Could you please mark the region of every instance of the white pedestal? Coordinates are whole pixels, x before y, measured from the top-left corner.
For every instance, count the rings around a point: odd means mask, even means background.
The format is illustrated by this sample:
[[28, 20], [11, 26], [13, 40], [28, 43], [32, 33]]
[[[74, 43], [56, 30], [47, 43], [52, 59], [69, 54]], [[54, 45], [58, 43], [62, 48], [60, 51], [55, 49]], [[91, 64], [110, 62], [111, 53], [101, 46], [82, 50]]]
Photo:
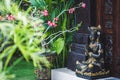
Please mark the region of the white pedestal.
[[[80, 78], [76, 76], [75, 72], [70, 70], [66, 68], [60, 68], [58, 69], [53, 69], [51, 73], [51, 80], [88, 80], [86, 79]], [[119, 78], [109, 77], [110, 78], [97, 79], [98, 80], [120, 80]]]
[[59, 69], [53, 69], [51, 74], [52, 78], [52, 80], [87, 80], [85, 79], [80, 78], [75, 75], [75, 72], [72, 71], [66, 68], [61, 68]]

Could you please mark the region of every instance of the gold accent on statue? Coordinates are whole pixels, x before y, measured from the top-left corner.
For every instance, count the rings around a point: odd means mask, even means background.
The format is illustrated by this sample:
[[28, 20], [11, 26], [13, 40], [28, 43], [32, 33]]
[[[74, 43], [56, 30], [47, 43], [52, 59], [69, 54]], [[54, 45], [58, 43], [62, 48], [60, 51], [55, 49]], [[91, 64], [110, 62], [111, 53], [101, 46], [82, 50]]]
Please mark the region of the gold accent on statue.
[[79, 64], [79, 61], [76, 61], [76, 64]]
[[82, 75], [89, 76], [99, 76], [106, 75], [110, 73], [110, 71], [101, 71], [93, 73], [91, 72], [82, 72], [76, 69], [76, 73], [78, 73]]
[[93, 68], [95, 66], [93, 64], [89, 64], [88, 67], [89, 68]]

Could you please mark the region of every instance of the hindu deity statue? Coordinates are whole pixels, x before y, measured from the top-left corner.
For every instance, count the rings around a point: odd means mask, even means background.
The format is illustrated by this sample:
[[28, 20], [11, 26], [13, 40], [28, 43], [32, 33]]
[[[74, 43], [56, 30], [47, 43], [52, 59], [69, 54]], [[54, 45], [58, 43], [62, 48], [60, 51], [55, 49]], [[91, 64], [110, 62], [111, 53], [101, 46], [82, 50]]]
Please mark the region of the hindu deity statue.
[[100, 40], [101, 34], [100, 30], [101, 30], [100, 24], [98, 27], [89, 27], [90, 34], [89, 37], [89, 42], [87, 46], [86, 44], [86, 49], [85, 53], [86, 57], [86, 60], [81, 62], [77, 61], [76, 62], [76, 72], [77, 76], [78, 76], [91, 79], [99, 78], [100, 76], [103, 77], [105, 75], [109, 74], [109, 71], [106, 71], [104, 65], [104, 52], [103, 50], [101, 41]]

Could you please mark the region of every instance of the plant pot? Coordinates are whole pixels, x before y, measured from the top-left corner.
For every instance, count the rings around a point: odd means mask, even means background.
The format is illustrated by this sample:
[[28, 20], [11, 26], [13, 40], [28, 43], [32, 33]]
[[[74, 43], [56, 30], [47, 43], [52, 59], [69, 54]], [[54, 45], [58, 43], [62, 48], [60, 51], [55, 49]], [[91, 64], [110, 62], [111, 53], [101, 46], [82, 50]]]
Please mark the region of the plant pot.
[[[42, 64], [42, 69], [36, 68], [34, 71], [36, 75], [38, 80], [51, 80], [51, 68], [48, 68], [43, 65]], [[51, 62], [49, 63], [53, 63], [55, 61], [56, 55], [55, 53], [46, 53], [42, 55], [45, 56], [48, 60], [49, 61]]]

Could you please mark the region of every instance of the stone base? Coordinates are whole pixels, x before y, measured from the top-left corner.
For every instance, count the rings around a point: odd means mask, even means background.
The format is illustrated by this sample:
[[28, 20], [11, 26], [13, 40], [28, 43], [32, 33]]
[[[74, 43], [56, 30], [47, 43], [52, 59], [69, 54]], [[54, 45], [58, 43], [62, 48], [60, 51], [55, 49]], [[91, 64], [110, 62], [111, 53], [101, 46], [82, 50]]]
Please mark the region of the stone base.
[[77, 76], [81, 78], [83, 78], [89, 80], [94, 80], [95, 79], [96, 80], [97, 79], [110, 77], [110, 75], [109, 74], [105, 75], [92, 76], [81, 75], [81, 74], [76, 73]]
[[84, 79], [92, 80], [102, 78], [110, 77], [110, 71], [103, 71], [91, 72], [82, 72], [76, 69], [76, 75], [79, 77], [86, 78]]
[[[66, 68], [61, 68], [57, 69], [53, 69], [51, 75], [51, 80], [87, 80], [89, 79], [85, 79], [81, 77], [77, 77], [74, 71], [71, 70]], [[120, 80], [119, 78], [110, 77], [104, 78], [101, 77], [101, 79], [95, 79], [98, 80]]]

